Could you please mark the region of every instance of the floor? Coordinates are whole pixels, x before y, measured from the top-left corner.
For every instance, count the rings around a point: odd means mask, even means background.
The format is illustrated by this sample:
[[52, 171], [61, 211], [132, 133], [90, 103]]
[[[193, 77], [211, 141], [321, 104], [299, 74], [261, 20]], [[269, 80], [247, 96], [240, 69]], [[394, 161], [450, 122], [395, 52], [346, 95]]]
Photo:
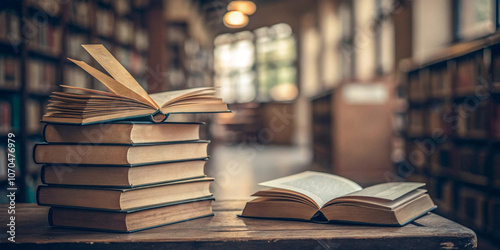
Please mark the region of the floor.
[[250, 195], [259, 189], [258, 183], [269, 180], [290, 175], [307, 170], [312, 160], [312, 155], [309, 149], [304, 147], [292, 146], [283, 146], [241, 143], [232, 145], [210, 145], [213, 147], [210, 154], [211, 158], [207, 164], [206, 169], [206, 174], [216, 179], [211, 188], [216, 199], [224, 200], [241, 199], [248, 199]]

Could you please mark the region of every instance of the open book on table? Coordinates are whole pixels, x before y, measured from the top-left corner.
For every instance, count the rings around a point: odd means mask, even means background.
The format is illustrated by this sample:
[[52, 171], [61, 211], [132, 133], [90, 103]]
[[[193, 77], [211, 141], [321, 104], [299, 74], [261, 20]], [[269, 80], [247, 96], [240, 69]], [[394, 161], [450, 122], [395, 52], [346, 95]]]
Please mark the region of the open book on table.
[[[104, 46], [100, 45], [82, 45], [87, 52], [108, 72], [110, 76], [96, 69], [84, 62], [71, 59], [70, 60], [105, 85], [110, 92], [101, 91], [90, 89], [61, 85], [67, 92], [53, 92], [50, 97], [47, 112], [43, 117], [42, 121], [51, 123], [86, 124], [149, 117], [155, 122], [163, 122], [169, 114], [178, 113], [229, 112], [226, 104], [221, 99], [214, 96], [215, 92], [214, 86], [157, 93], [149, 95], [131, 75], [111, 54]], [[85, 93], [67, 93], [75, 90]]]
[[271, 188], [252, 194], [257, 197], [247, 203], [242, 213], [242, 217], [250, 217], [284, 219], [293, 219], [324, 223], [331, 221], [353, 223], [388, 225], [404, 225], [436, 208], [426, 190], [422, 189], [425, 183], [401, 182], [390, 182], [363, 188], [351, 180], [335, 175], [317, 172], [309, 171], [261, 183], [259, 185]]

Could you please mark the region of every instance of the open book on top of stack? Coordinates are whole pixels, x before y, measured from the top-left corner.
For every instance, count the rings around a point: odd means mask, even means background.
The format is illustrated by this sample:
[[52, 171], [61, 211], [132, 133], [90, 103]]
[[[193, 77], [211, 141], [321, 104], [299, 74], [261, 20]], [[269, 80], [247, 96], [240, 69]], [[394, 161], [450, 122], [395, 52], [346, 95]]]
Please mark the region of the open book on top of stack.
[[321, 223], [334, 222], [354, 223], [401, 226], [405, 225], [436, 208], [426, 190], [422, 189], [425, 183], [401, 182], [395, 182], [385, 183], [363, 188], [351, 180], [335, 175], [310, 171], [301, 173], [265, 182], [258, 184], [272, 188], [257, 192], [252, 195], [257, 197], [247, 203], [242, 213], [242, 217], [248, 217], [303, 220]]
[[49, 225], [57, 227], [124, 232], [131, 232], [213, 215], [211, 205], [213, 198], [208, 186], [214, 179], [205, 176], [204, 169], [209, 141], [200, 140], [199, 131], [202, 123], [165, 122], [166, 116], [173, 113], [227, 112], [227, 105], [219, 98], [214, 97], [214, 88], [200, 88], [167, 92], [149, 95], [102, 45], [85, 45], [83, 46], [112, 77], [100, 72], [81, 61], [71, 60], [104, 84], [110, 92], [66, 86], [62, 87], [71, 91], [77, 90], [85, 94], [56, 92], [51, 95], [47, 111], [43, 118], [45, 143], [36, 144], [33, 154], [34, 162], [43, 164], [41, 176], [43, 184], [37, 189], [37, 201], [39, 205], [49, 206]]
[[105, 47], [100, 45], [81, 45], [111, 76], [101, 72], [82, 61], [70, 60], [105, 85], [111, 92], [107, 92], [90, 89], [61, 85], [65, 89], [69, 91], [75, 90], [86, 93], [53, 92], [50, 97], [47, 112], [42, 118], [43, 122], [78, 124], [85, 124], [148, 117], [154, 122], [163, 122], [171, 113], [229, 112], [226, 104], [221, 99], [214, 96], [215, 92], [214, 87], [207, 87], [164, 92], [149, 95], [121, 64], [117, 61]]

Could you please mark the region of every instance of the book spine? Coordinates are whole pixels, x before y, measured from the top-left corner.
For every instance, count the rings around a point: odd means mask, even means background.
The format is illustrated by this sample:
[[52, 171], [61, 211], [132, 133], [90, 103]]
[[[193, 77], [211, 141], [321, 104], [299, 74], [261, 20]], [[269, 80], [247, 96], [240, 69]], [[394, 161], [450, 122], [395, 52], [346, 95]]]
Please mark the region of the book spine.
[[41, 206], [42, 205], [39, 200], [39, 195], [41, 187], [44, 187], [40, 185], [37, 187], [36, 194], [36, 199], [37, 205]]
[[40, 163], [36, 161], [36, 150], [39, 144], [35, 144], [33, 148], [32, 157], [33, 161], [37, 164], [41, 164]]
[[[46, 142], [48, 142], [46, 136], [46, 132], [47, 126], [50, 124], [45, 124], [42, 131], [43, 140]], [[42, 122], [41, 120], [40, 122]]]
[[159, 108], [157, 111], [153, 113], [150, 117], [151, 121], [155, 123], [161, 123], [165, 121], [167, 119], [168, 115], [163, 114]]
[[47, 184], [45, 181], [45, 171], [46, 165], [44, 165], [46, 164], [42, 165], [40, 176], [41, 181], [43, 184]]
[[52, 206], [49, 210], [48, 215], [48, 222], [50, 227], [51, 227], [55, 226], [53, 224], [53, 209]]

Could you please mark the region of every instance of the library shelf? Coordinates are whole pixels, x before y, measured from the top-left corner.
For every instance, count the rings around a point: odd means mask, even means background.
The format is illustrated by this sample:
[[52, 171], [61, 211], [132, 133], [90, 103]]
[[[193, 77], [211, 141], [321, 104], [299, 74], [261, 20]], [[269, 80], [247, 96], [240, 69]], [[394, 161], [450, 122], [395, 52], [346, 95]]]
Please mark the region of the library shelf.
[[[434, 58], [426, 62], [414, 62], [412, 66], [401, 70], [401, 84], [404, 88], [409, 99], [409, 103], [407, 111], [408, 125], [405, 133], [401, 133], [405, 139], [407, 157], [416, 146], [415, 139], [429, 142], [434, 138], [422, 132], [437, 129], [445, 131], [446, 139], [444, 143], [434, 143], [435, 149], [415, 168], [420, 169], [418, 176], [410, 178], [428, 183], [429, 192], [438, 205], [438, 213], [471, 227], [479, 233], [500, 240], [499, 227], [493, 224], [493, 218], [500, 218], [500, 210], [496, 210], [500, 185], [500, 147], [499, 143], [500, 125], [500, 104], [497, 91], [500, 85], [500, 45], [500, 35], [496, 34], [476, 41], [453, 45], [445, 49]], [[413, 132], [419, 132], [417, 137], [411, 136]]]

